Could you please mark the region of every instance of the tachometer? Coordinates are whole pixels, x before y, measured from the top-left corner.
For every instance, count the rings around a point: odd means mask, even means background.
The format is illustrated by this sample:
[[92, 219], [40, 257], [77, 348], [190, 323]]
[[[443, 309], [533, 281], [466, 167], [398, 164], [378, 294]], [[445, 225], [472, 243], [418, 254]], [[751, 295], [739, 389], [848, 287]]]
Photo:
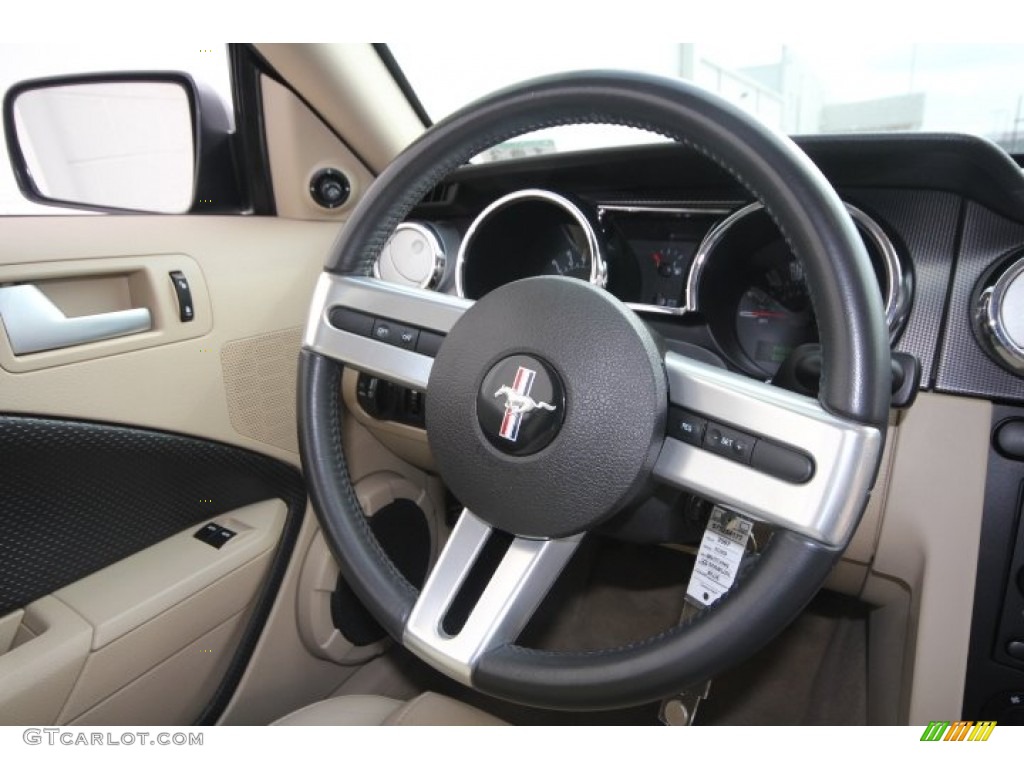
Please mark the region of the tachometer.
[[477, 300], [497, 287], [522, 278], [541, 275], [558, 275], [583, 279], [603, 287], [608, 276], [592, 218], [584, 205], [552, 192], [529, 188], [509, 194], [493, 202], [478, 215], [468, 229], [459, 252], [456, 273], [456, 283], [458, 295]]
[[586, 243], [580, 241], [578, 228], [567, 226], [561, 230], [561, 239], [565, 241], [552, 256], [544, 268], [541, 274], [564, 276], [586, 280], [590, 280], [591, 268], [590, 260], [585, 252]]

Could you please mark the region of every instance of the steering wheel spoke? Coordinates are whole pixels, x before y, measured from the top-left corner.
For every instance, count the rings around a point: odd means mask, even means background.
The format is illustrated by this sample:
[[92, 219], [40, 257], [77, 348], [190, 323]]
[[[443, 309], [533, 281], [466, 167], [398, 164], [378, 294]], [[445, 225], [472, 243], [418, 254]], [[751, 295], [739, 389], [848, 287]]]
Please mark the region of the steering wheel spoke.
[[793, 531], [831, 547], [844, 546], [853, 532], [870, 491], [883, 439], [879, 429], [834, 416], [815, 400], [669, 352], [665, 356], [670, 395], [669, 431], [654, 471], [661, 480], [686, 489], [764, 521]]
[[435, 292], [399, 286], [368, 277], [341, 276], [324, 272], [318, 281], [303, 340], [304, 347], [360, 370], [418, 390], [425, 391], [435, 355], [442, 339], [473, 302]]
[[[514, 536], [504, 553], [491, 540], [497, 531], [468, 510], [464, 510], [410, 614], [404, 630], [403, 643], [439, 669], [468, 685], [472, 685], [472, 674], [480, 658], [490, 650], [512, 643], [526, 625], [581, 541], [583, 534], [557, 539], [534, 539]], [[473, 572], [480, 561], [501, 557], [490, 577]], [[486, 578], [482, 590], [475, 586], [479, 597], [473, 603], [474, 585], [467, 582]], [[462, 614], [460, 618], [451, 617], [449, 612]]]

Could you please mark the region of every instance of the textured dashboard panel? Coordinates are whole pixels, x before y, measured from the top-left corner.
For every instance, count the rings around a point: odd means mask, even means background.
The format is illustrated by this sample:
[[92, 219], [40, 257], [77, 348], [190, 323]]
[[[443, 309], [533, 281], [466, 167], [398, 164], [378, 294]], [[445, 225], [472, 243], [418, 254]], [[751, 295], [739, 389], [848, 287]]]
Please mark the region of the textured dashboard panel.
[[267, 498], [282, 498], [292, 507], [303, 503], [305, 491], [299, 472], [284, 463], [237, 448], [181, 436], [124, 427], [16, 416], [0, 417], [0, 616], [210, 517]]
[[894, 244], [905, 262], [909, 256], [913, 265], [914, 281], [913, 303], [906, 326], [895, 347], [897, 351], [912, 354], [920, 361], [922, 369], [922, 388], [929, 389], [934, 386], [936, 372], [936, 351], [939, 345], [944, 308], [955, 255], [956, 229], [962, 203], [959, 197], [949, 193], [925, 191], [873, 190], [842, 193], [844, 199], [860, 208], [898, 238]]
[[987, 268], [1010, 252], [1024, 246], [1024, 225], [1001, 217], [974, 203], [969, 203], [966, 211], [961, 249], [952, 291], [948, 324], [940, 359], [936, 387], [937, 391], [1023, 401], [1024, 397], [1024, 378], [1015, 376], [999, 366], [986, 355], [974, 335], [971, 323], [971, 300], [977, 281]]

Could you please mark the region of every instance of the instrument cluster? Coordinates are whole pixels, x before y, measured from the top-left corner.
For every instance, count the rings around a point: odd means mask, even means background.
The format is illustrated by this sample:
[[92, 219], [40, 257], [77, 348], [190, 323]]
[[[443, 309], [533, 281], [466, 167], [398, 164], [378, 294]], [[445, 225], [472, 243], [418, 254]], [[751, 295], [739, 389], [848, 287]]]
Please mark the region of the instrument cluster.
[[[770, 379], [795, 347], [818, 340], [817, 328], [803, 268], [760, 203], [647, 203], [593, 202], [543, 189], [522, 189], [500, 197], [485, 207], [463, 230], [454, 234], [450, 225], [406, 221], [384, 249], [376, 274], [382, 277], [400, 272], [409, 284], [445, 289], [474, 300], [502, 285], [522, 278], [549, 275], [582, 279], [602, 287], [642, 315], [686, 324], [703, 321], [718, 353], [737, 369], [757, 378]], [[882, 225], [849, 203], [847, 209], [862, 238], [877, 280], [892, 340], [896, 339], [908, 315], [912, 297], [912, 273]]]

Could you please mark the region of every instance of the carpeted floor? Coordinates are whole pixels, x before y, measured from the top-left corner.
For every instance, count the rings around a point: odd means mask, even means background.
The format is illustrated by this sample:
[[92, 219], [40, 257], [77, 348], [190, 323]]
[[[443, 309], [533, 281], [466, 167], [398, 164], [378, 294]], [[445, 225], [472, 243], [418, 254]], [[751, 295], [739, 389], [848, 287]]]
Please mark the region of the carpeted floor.
[[[823, 591], [795, 623], [752, 658], [713, 680], [709, 698], [701, 705], [697, 724], [796, 725], [853, 725], [866, 723], [866, 612], [857, 601]], [[581, 650], [612, 646], [648, 637], [675, 624], [682, 608], [685, 588], [693, 557], [664, 547], [638, 545], [594, 538], [576, 557], [521, 638], [523, 645], [552, 649]], [[455, 684], [398, 647], [355, 673], [336, 694], [374, 693], [407, 699], [426, 689], [458, 697], [517, 725], [634, 725], [657, 724], [657, 705], [601, 713], [567, 713], [532, 709], [491, 699]]]

